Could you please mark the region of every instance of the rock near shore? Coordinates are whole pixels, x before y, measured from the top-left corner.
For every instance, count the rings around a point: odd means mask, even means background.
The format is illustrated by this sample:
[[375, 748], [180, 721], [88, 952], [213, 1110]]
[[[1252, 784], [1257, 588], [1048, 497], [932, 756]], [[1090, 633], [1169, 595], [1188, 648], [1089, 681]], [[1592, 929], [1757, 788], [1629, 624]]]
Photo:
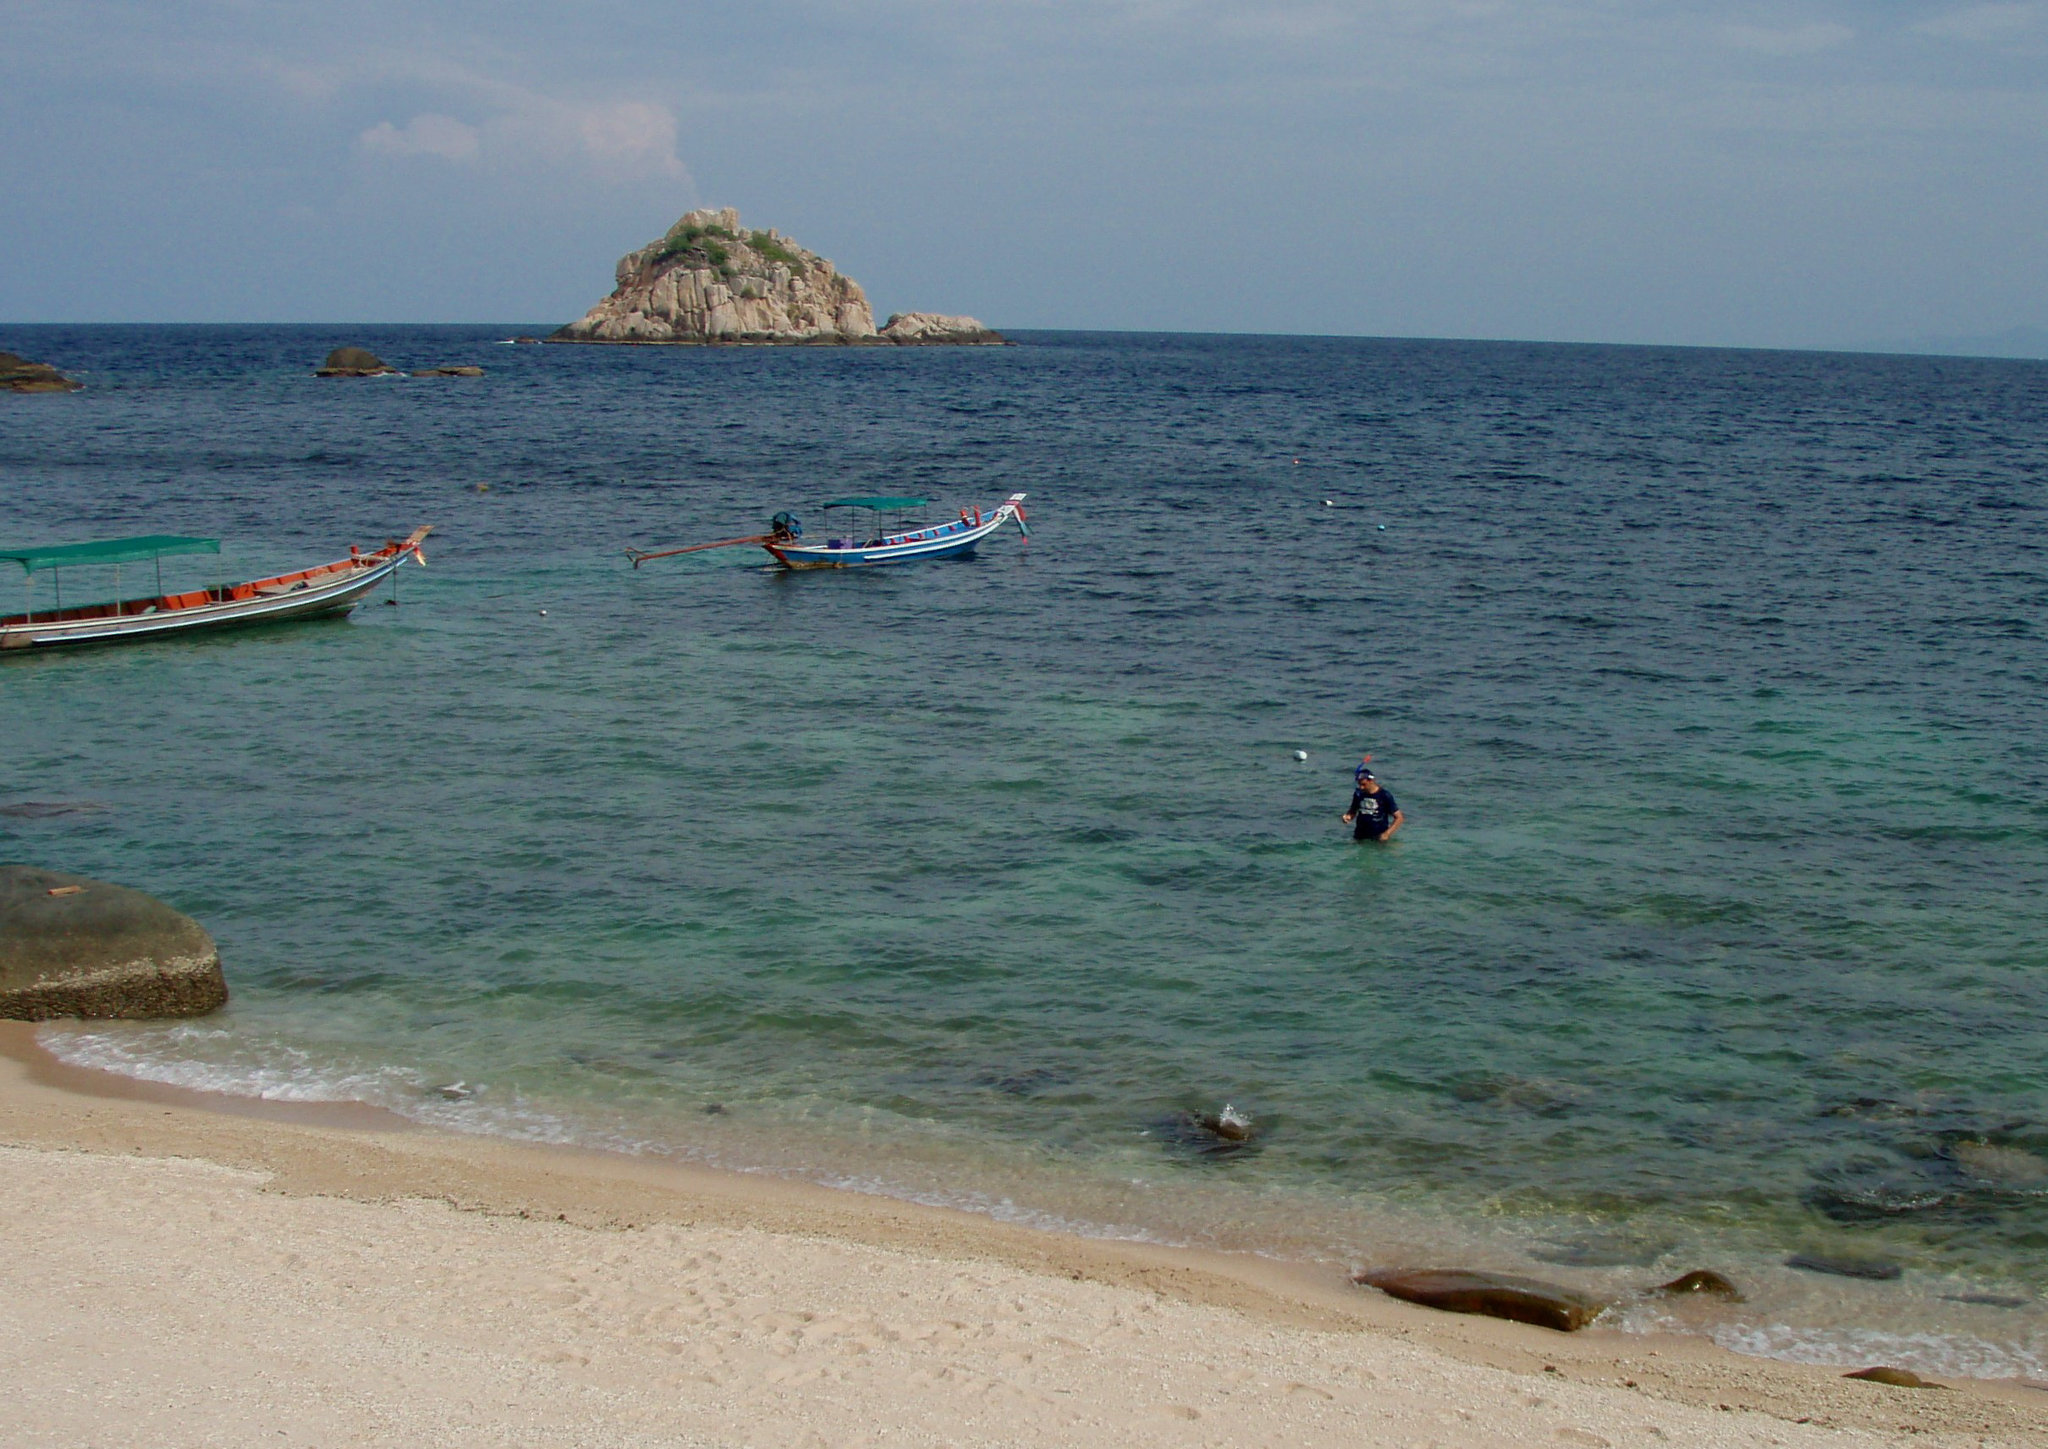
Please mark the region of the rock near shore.
[[1000, 344], [1003, 339], [974, 319], [919, 313], [892, 316], [889, 328], [876, 329], [870, 304], [858, 283], [837, 271], [831, 262], [776, 231], [744, 229], [735, 208], [695, 210], [681, 218], [663, 237], [620, 258], [615, 269], [616, 289], [582, 318], [550, 335], [550, 342], [787, 345]]
[[55, 1017], [138, 1018], [201, 1015], [223, 1005], [228, 997], [218, 951], [210, 935], [195, 921], [140, 891], [92, 879], [21, 865], [0, 866], [0, 1018], [39, 1020]]

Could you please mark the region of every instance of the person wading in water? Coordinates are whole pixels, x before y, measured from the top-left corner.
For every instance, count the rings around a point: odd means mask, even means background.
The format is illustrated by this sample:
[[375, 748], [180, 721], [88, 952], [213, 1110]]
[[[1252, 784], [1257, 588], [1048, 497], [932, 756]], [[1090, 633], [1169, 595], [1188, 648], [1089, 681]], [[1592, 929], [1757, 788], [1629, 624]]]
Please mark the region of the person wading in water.
[[1389, 841], [1403, 822], [1404, 816], [1391, 792], [1381, 787], [1368, 765], [1368, 755], [1355, 772], [1355, 787], [1350, 808], [1341, 818], [1346, 825], [1355, 825], [1354, 840], [1361, 841]]

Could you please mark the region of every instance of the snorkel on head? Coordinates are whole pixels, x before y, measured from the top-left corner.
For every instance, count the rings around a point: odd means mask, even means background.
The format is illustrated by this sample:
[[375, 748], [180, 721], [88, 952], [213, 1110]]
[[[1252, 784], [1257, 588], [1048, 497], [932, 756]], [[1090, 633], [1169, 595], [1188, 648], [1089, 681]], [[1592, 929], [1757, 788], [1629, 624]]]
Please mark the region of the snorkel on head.
[[1368, 753], [1363, 759], [1355, 771], [1354, 776], [1355, 783], [1362, 785], [1367, 782], [1376, 780], [1375, 774], [1368, 768], [1371, 757]]

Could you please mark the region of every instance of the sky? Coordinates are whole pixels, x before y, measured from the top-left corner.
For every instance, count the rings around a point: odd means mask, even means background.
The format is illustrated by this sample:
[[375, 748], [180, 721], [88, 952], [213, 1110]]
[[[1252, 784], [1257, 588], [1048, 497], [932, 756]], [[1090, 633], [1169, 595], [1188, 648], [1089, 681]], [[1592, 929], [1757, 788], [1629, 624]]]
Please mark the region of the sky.
[[997, 327], [1301, 333], [1819, 347], [2048, 326], [2048, 0], [1963, 4], [1932, 0], [1637, 0], [749, 0], [748, 4], [351, 0], [337, 4], [0, 0], [0, 322], [568, 321], [609, 291], [613, 262], [698, 205], [730, 206], [829, 257], [864, 285], [877, 311], [967, 312]]

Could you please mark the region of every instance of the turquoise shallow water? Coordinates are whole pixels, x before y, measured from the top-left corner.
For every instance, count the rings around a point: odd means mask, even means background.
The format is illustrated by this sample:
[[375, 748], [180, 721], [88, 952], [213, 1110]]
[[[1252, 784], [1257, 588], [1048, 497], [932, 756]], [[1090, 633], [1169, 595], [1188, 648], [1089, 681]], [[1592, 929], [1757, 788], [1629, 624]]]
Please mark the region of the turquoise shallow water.
[[[1930, 359], [1300, 339], [1037, 336], [1002, 352], [703, 352], [490, 346], [510, 329], [0, 329], [0, 346], [78, 370], [90, 390], [0, 408], [8, 536], [32, 542], [132, 531], [221, 533], [246, 574], [436, 522], [427, 568], [351, 621], [6, 662], [0, 673], [0, 855], [132, 882], [201, 917], [220, 939], [236, 1000], [203, 1023], [52, 1029], [69, 1058], [225, 1090], [363, 1098], [451, 1125], [762, 1167], [1065, 1226], [1359, 1263], [1458, 1258], [1614, 1288], [1717, 1265], [1751, 1287], [1751, 1304], [1674, 1320], [1755, 1352], [1912, 1362], [1941, 1372], [2048, 1373], [2048, 1109], [2042, 604], [2048, 366]], [[822, 496], [900, 490], [982, 505], [1029, 489], [1032, 541], [1004, 534], [975, 561], [852, 575], [776, 576], [737, 550], [626, 568], [620, 547], [732, 535]], [[1355, 848], [1337, 823], [1357, 750], [1370, 749], [1411, 822], [1392, 848]], [[483, 361], [481, 381], [315, 382], [310, 360], [359, 339], [401, 364]], [[1253, 1150], [1205, 1154], [1178, 1121], [1231, 1101], [1259, 1121]], [[1891, 1283], [1816, 1276], [1782, 1266], [1802, 1250], [1896, 1262]], [[21, 801], [82, 802], [64, 815], [5, 814]]]

